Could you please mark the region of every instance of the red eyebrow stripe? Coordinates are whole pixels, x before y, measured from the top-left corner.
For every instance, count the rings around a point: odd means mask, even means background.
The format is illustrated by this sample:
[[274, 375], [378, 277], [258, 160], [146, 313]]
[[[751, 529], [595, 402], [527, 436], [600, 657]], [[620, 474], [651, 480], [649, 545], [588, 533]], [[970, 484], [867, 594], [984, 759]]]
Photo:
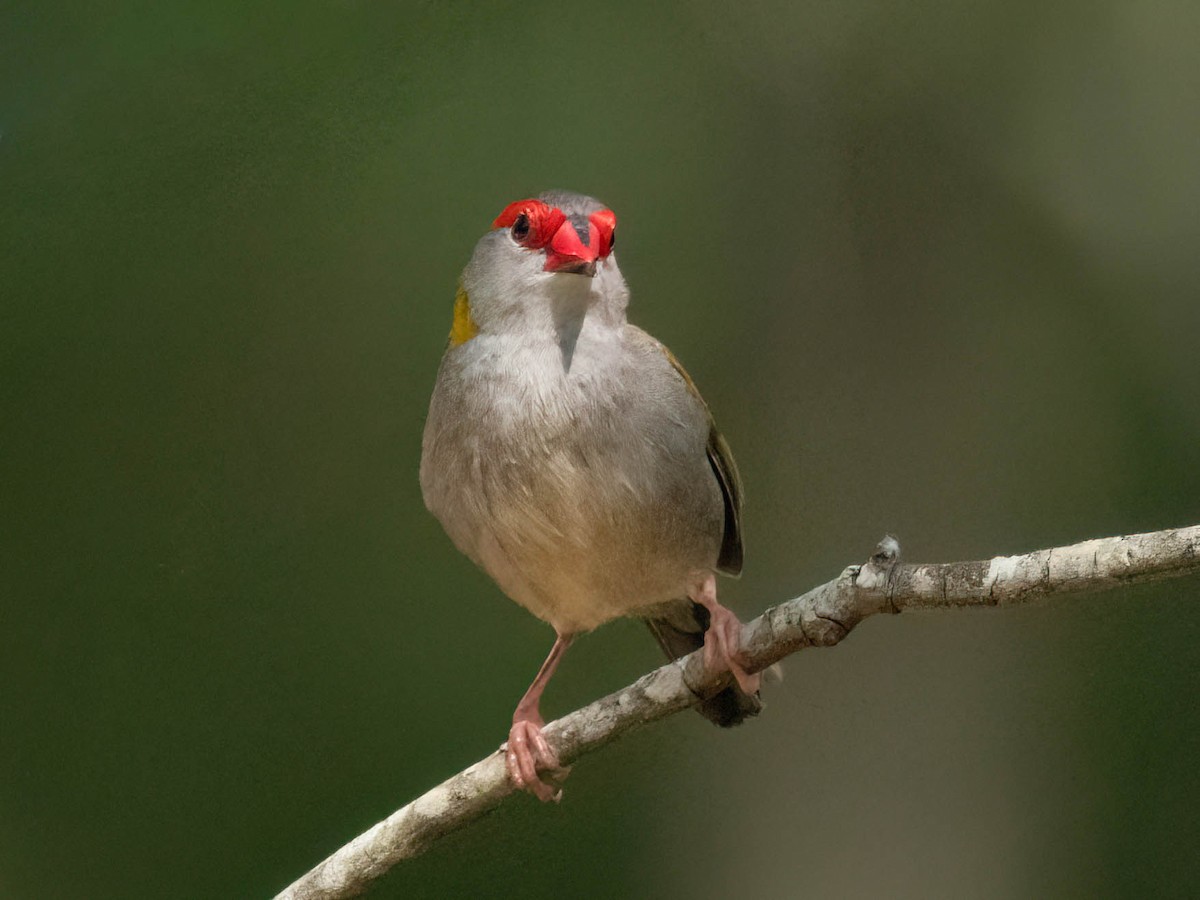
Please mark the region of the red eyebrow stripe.
[[520, 244], [531, 249], [539, 249], [546, 246], [552, 239], [566, 217], [559, 209], [550, 207], [540, 200], [531, 198], [510, 203], [493, 222], [493, 228], [503, 228], [512, 226], [520, 215], [526, 215], [530, 223], [530, 235]]
[[[611, 210], [603, 209], [592, 213], [589, 217], [589, 221], [599, 235], [600, 243], [598, 248], [600, 258], [607, 257], [612, 248], [612, 237], [616, 224], [616, 216]], [[591, 242], [595, 247], [595, 236]]]
[[546, 204], [533, 198], [529, 198], [511, 203], [493, 220], [493, 228], [510, 227], [521, 213], [529, 215], [532, 209], [539, 206], [546, 209]]
[[606, 230], [610, 232], [615, 229], [616, 223], [616, 219], [615, 215], [611, 210], [605, 209], [601, 209], [591, 214], [589, 220], [596, 224], [602, 231]]

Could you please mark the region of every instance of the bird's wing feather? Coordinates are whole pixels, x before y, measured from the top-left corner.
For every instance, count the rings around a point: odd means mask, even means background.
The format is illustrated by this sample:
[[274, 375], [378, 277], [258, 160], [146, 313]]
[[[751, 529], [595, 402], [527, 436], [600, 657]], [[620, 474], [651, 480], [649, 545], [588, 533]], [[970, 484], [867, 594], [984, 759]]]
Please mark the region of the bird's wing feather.
[[741, 479], [730, 447], [718, 429], [710, 409], [692, 379], [679, 361], [668, 348], [656, 341], [657, 346], [683, 380], [688, 390], [702, 406], [708, 416], [709, 428], [706, 450], [709, 462], [720, 487], [724, 502], [725, 518], [723, 537], [717, 564], [718, 570], [729, 575], [739, 575], [742, 569], [744, 556], [741, 517], [743, 495]]

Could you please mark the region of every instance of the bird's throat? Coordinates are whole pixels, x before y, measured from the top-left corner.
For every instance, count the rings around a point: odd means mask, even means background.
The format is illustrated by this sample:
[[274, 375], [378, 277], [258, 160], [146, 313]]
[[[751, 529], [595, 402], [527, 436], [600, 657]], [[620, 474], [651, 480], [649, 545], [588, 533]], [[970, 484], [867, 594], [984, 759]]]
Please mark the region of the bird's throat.
[[562, 355], [563, 371], [569, 374], [576, 346], [588, 312], [590, 296], [588, 292], [573, 293], [555, 298], [551, 306], [557, 341]]

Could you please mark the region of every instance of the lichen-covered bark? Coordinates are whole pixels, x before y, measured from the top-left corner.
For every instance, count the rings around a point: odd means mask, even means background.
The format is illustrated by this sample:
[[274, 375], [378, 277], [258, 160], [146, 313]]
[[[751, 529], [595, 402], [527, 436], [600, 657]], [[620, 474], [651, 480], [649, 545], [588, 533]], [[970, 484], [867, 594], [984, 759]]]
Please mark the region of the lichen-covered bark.
[[[864, 618], [879, 613], [898, 613], [906, 609], [1016, 605], [1055, 593], [1094, 591], [1200, 572], [1200, 525], [1185, 528], [1097, 540], [1010, 557], [932, 565], [899, 563], [899, 544], [887, 537], [865, 565], [848, 567], [836, 579], [769, 610], [743, 629], [743, 652], [752, 670], [760, 670], [807, 646], [835, 646]], [[419, 855], [442, 836], [463, 827], [499, 805], [514, 790], [507, 778], [502, 752], [497, 751], [408, 804], [350, 842], [279, 894], [276, 900], [333, 900], [357, 895], [399, 861]], [[726, 686], [729, 675], [715, 676], [705, 670], [699, 652], [656, 669], [625, 688], [547, 725], [546, 736], [567, 765], [633, 729], [678, 712]]]

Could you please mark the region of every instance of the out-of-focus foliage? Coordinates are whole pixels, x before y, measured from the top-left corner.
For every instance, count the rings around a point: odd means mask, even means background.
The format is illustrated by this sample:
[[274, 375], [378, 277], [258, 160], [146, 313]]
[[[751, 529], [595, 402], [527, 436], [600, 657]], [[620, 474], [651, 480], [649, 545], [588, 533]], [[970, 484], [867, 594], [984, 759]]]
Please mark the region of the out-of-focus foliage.
[[[0, 21], [0, 893], [16, 898], [268, 896], [362, 828], [495, 746], [552, 636], [458, 555], [423, 508], [415, 480], [424, 407], [448, 327], [456, 275], [491, 218], [510, 200], [559, 185], [596, 194], [617, 210], [634, 319], [671, 345], [704, 390], [737, 454], [746, 483], [747, 574], [724, 592], [746, 615], [831, 577], [893, 530], [911, 560], [975, 557], [1200, 521], [1200, 9], [1193, 1], [1083, 3], [446, 4], [441, 3], [6, 3]], [[869, 622], [843, 646], [794, 658], [761, 719], [729, 734], [683, 716], [578, 765], [558, 809], [519, 800], [385, 880], [377, 896], [898, 896], [1166, 896], [1197, 882], [1200, 621], [1195, 581], [995, 613], [913, 615]], [[577, 643], [546, 698], [553, 715], [616, 688], [658, 661], [654, 643], [637, 623], [616, 623]]]

